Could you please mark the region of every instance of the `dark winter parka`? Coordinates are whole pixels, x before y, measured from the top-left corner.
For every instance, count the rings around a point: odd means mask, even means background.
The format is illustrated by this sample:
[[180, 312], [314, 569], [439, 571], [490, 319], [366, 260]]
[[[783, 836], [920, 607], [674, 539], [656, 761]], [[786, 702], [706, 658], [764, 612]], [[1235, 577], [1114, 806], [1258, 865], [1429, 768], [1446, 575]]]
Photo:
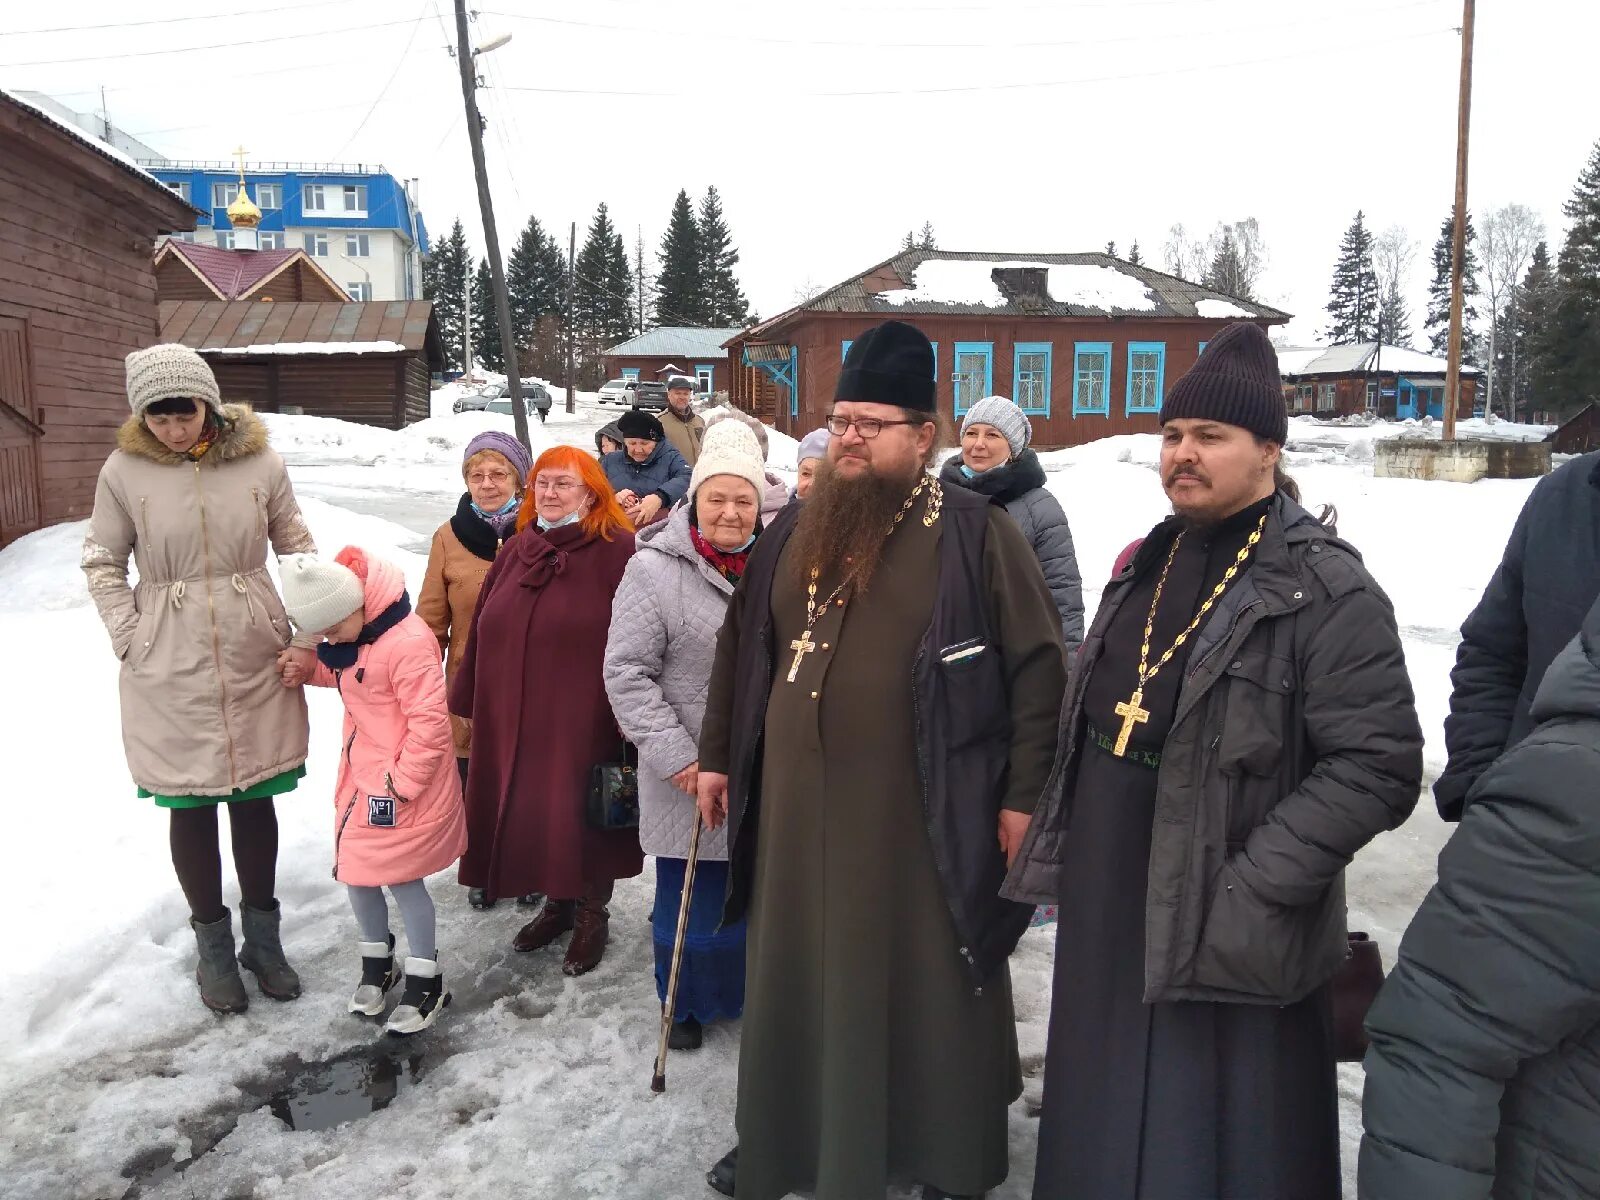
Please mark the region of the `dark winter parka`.
[[1404, 936], [1396, 967], [1371, 1011], [1359, 1177], [1361, 1200], [1591, 1200], [1600, 1195], [1600, 811], [1593, 782], [1600, 777], [1600, 610], [1599, 606], [1586, 619], [1582, 633], [1551, 663], [1531, 711], [1538, 728], [1482, 775], [1470, 794], [1463, 822], [1440, 855], [1438, 880]]
[[[1000, 898], [999, 889], [1006, 870], [995, 835], [1011, 751], [1010, 689], [1001, 653], [964, 654], [953, 665], [944, 661], [951, 652], [980, 645], [993, 651], [1002, 633], [990, 612], [985, 587], [984, 558], [990, 505], [969, 491], [945, 489], [933, 616], [911, 672], [918, 764], [926, 823], [938, 875], [958, 934], [960, 950], [975, 988], [981, 988], [1007, 959], [1028, 925], [1032, 908]], [[730, 870], [724, 922], [731, 925], [745, 916], [753, 888], [760, 809], [761, 756], [767, 704], [776, 667], [772, 641], [771, 590], [778, 558], [794, 529], [801, 506], [788, 505], [757, 543], [720, 635], [707, 710], [732, 713], [728, 750], [728, 853]], [[702, 768], [717, 769], [708, 757], [702, 740]]]
[[[1362, 565], [1360, 555], [1281, 492], [1271, 509], [1251, 565], [1224, 595], [1197, 634], [1160, 767], [1147, 890], [1144, 999], [1147, 1003], [1196, 1000], [1283, 1005], [1297, 1001], [1330, 979], [1347, 954], [1343, 871], [1355, 853], [1377, 834], [1402, 824], [1417, 803], [1422, 771], [1422, 739], [1391, 603]], [[1181, 526], [1175, 517], [1157, 528], [1107, 588], [1082, 652], [1063, 723], [1054, 774], [1006, 882], [1004, 895], [1031, 903], [1056, 903], [1063, 841], [1070, 818], [1075, 759], [1084, 737], [1083, 697], [1110, 624], [1139, 574], [1159, 568]]]
[[1075, 653], [1084, 636], [1084, 610], [1081, 581], [1068, 520], [1057, 498], [1045, 488], [1046, 475], [1034, 451], [1029, 448], [1004, 465], [970, 479], [962, 473], [960, 455], [950, 457], [939, 474], [943, 483], [978, 493], [1003, 508], [1018, 523], [1038, 559], [1060, 616], [1064, 643], [1070, 656]]
[[642, 463], [634, 461], [624, 449], [603, 456], [599, 463], [615, 492], [630, 490], [641, 499], [652, 494], [660, 495], [664, 512], [686, 495], [693, 469], [669, 442], [658, 442], [649, 457]]
[[1450, 761], [1433, 788], [1440, 813], [1447, 820], [1459, 820], [1468, 793], [1481, 774], [1504, 752], [1532, 730], [1531, 702], [1550, 663], [1575, 635], [1600, 592], [1600, 451], [1574, 459], [1537, 484], [1517, 520], [1499, 566], [1474, 612], [1465, 621], [1452, 680], [1451, 712], [1444, 725]]

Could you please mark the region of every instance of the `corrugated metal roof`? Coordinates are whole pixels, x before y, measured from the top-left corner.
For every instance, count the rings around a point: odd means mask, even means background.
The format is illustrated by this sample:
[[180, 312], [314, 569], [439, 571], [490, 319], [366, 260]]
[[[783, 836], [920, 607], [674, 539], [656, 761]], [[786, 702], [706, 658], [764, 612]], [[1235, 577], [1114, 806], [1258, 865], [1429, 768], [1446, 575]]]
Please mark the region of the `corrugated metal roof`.
[[[1277, 322], [1290, 320], [1290, 314], [1100, 253], [1007, 254], [914, 249], [905, 251], [749, 331], [752, 336], [760, 336], [802, 313], [817, 312], [893, 316], [902, 315], [1135, 316], [1154, 318], [1258, 319]], [[951, 287], [918, 281], [918, 269], [927, 264], [973, 263], [971, 296], [957, 296]], [[1208, 314], [1196, 309], [1204, 300], [1233, 311]], [[990, 266], [987, 280], [980, 280], [985, 263]], [[1074, 273], [1050, 268], [1079, 268]]]
[[[1377, 342], [1357, 343], [1279, 351], [1280, 372], [1286, 378], [1320, 375], [1341, 375], [1362, 373], [1376, 370], [1385, 374], [1397, 372], [1403, 375], [1444, 375], [1448, 368], [1448, 359], [1402, 347], [1383, 345], [1380, 356]], [[1463, 364], [1462, 375], [1481, 375], [1480, 369]]]
[[430, 301], [345, 303], [238, 301], [164, 301], [160, 303], [161, 338], [201, 350], [276, 345], [282, 343], [396, 343], [409, 353], [422, 353], [442, 364], [442, 352]]
[[677, 357], [711, 359], [727, 358], [724, 342], [744, 331], [740, 328], [664, 327], [656, 328], [608, 349], [604, 353], [609, 356], [630, 357]]

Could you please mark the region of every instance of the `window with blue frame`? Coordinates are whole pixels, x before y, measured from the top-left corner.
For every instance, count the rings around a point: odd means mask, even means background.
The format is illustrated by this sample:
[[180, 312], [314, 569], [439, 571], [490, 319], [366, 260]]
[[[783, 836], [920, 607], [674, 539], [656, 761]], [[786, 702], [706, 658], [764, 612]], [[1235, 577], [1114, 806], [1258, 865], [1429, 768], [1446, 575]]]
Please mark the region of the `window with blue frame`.
[[1014, 344], [1014, 378], [1012, 399], [1024, 413], [1049, 417], [1050, 413], [1052, 360], [1053, 355], [1052, 342], [1025, 342]]
[[703, 394], [708, 395], [712, 393], [714, 385], [714, 375], [715, 369], [714, 364], [697, 363], [695, 367], [696, 390]]
[[621, 368], [621, 378], [624, 380], [629, 380], [638, 381], [640, 374], [640, 368]]
[[1109, 389], [1112, 355], [1112, 345], [1108, 342], [1078, 342], [1074, 348], [1073, 415], [1109, 415]]
[[1199, 341], [1197, 349], [1197, 354], [1203, 354], [1208, 344], [1208, 341]]
[[853, 340], [841, 340], [841, 363], [847, 357], [849, 350], [853, 343]]
[[957, 341], [954, 348], [953, 370], [951, 376], [955, 416], [961, 416], [980, 400], [992, 393], [993, 342], [961, 342]]
[[1130, 342], [1128, 352], [1128, 373], [1126, 391], [1126, 412], [1130, 414], [1160, 412], [1164, 390], [1165, 342]]
[[934, 365], [933, 378], [936, 383], [939, 377], [938, 364], [939, 342], [933, 341], [931, 345], [933, 353]]

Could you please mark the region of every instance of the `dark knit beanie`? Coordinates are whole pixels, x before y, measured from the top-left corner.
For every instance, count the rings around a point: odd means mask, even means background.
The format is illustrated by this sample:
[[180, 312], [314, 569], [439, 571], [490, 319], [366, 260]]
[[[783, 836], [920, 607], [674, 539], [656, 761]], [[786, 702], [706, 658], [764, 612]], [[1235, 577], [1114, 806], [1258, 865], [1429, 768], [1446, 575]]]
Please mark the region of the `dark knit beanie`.
[[929, 413], [935, 412], [934, 355], [931, 343], [921, 331], [903, 322], [891, 320], [868, 330], [855, 339], [847, 352], [834, 394], [834, 402], [865, 402], [883, 404]]
[[653, 415], [637, 408], [633, 408], [622, 414], [615, 424], [624, 439], [645, 439], [657, 442], [665, 440], [665, 431], [660, 421]]
[[1276, 354], [1265, 332], [1253, 322], [1237, 322], [1226, 327], [1210, 341], [1192, 368], [1177, 380], [1166, 397], [1161, 410], [1161, 423], [1180, 418], [1210, 420], [1240, 427], [1281, 446], [1287, 439], [1287, 411]]

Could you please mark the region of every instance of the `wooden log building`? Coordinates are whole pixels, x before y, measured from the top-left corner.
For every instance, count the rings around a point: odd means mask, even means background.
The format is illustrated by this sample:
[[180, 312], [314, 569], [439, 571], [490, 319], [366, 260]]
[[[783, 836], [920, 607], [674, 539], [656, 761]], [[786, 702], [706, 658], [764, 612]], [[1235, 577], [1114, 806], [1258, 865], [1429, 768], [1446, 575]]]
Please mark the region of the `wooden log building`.
[[[1279, 349], [1278, 355], [1286, 403], [1291, 414], [1333, 418], [1369, 412], [1384, 420], [1443, 418], [1447, 360], [1408, 348], [1367, 342], [1323, 347]], [[1463, 364], [1457, 416], [1460, 420], [1478, 415], [1477, 402], [1482, 371]]]
[[157, 249], [154, 262], [160, 300], [228, 300], [349, 302], [350, 296], [302, 249], [233, 249], [169, 240]]
[[899, 254], [728, 341], [733, 403], [796, 437], [820, 426], [833, 398], [844, 354], [860, 332], [893, 317], [921, 328], [935, 346], [937, 404], [956, 423], [973, 403], [989, 394], [1007, 395], [1031, 416], [1037, 446], [1057, 449], [1117, 434], [1155, 432], [1166, 388], [1193, 364], [1205, 342], [1230, 323], [1249, 319], [1267, 329], [1290, 320], [1289, 314], [1100, 253], [1009, 255], [914, 249]]
[[602, 357], [606, 379], [664, 380], [670, 375], [679, 374], [695, 380], [697, 392], [708, 395], [729, 391], [731, 381], [729, 353], [724, 344], [743, 331], [736, 328], [664, 327], [646, 332], [606, 350]]
[[157, 341], [159, 326], [152, 252], [158, 233], [193, 230], [200, 213], [121, 153], [0, 88], [0, 546], [47, 524], [88, 517], [98, 474], [129, 411], [125, 386], [124, 355]]
[[431, 374], [444, 368], [443, 349], [430, 301], [347, 303], [163, 300], [160, 305], [162, 341], [181, 342], [198, 350], [214, 369], [224, 401], [248, 404], [257, 411], [326, 416], [395, 430], [430, 416]]

